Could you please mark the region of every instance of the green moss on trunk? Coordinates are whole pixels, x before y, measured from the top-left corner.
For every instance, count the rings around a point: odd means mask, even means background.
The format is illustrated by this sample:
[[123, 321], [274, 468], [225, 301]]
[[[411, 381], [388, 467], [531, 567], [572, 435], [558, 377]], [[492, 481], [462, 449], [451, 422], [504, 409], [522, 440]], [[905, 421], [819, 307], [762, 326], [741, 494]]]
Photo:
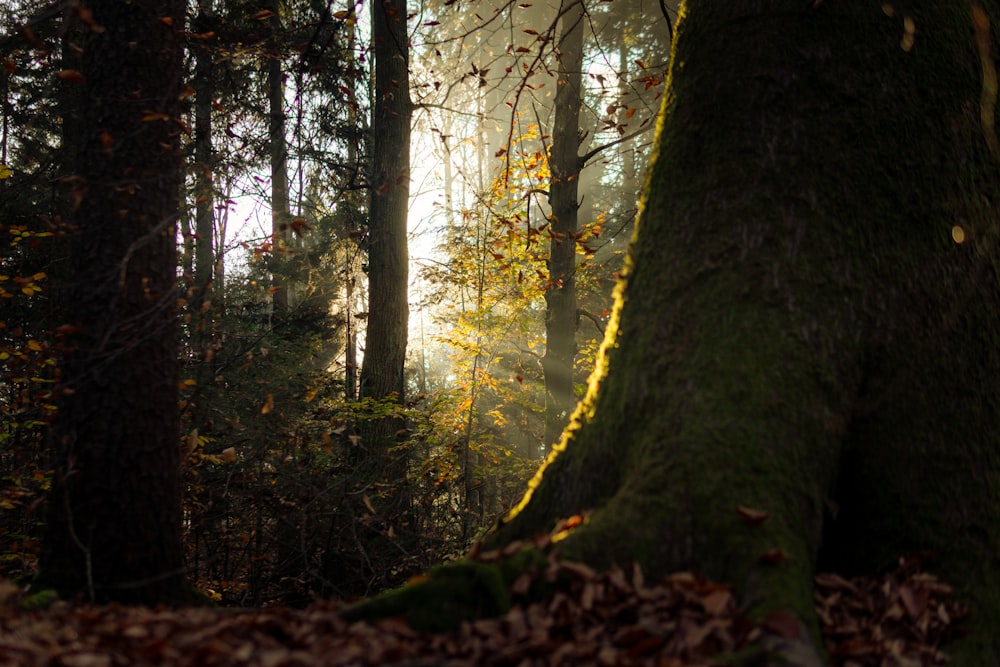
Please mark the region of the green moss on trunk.
[[[894, 4], [834, 2], [700, 0], [683, 5], [646, 199], [608, 333], [588, 395], [524, 500], [486, 539], [487, 548], [533, 537], [566, 516], [587, 513], [588, 521], [556, 543], [563, 556], [602, 566], [640, 562], [649, 577], [689, 568], [734, 584], [753, 615], [785, 609], [815, 628], [811, 579], [817, 563], [846, 572], [875, 572], [915, 549], [934, 552], [930, 565], [972, 604], [971, 634], [953, 647], [957, 666], [1000, 665], [1000, 450], [1000, 272], [998, 268], [1000, 177], [982, 120], [997, 92], [984, 74], [969, 4], [922, 0]], [[796, 665], [817, 660], [802, 643], [782, 649]], [[479, 587], [492, 590], [500, 576], [464, 566]]]
[[[989, 152], [979, 117], [983, 86], [969, 6], [964, 3], [823, 3], [814, 11], [799, 2], [730, 3], [688, 3], [680, 20], [655, 159], [636, 237], [601, 365], [570, 429], [523, 504], [489, 539], [495, 545], [547, 530], [556, 518], [591, 510], [591, 521], [558, 545], [565, 555], [599, 565], [637, 560], [652, 574], [690, 567], [735, 583], [758, 613], [779, 607], [812, 619], [811, 575], [819, 557], [831, 568], [875, 571], [914, 549], [933, 549], [933, 565], [974, 604], [976, 631], [959, 652], [969, 665], [995, 664], [1000, 646], [989, 629], [999, 624], [996, 588], [1000, 504], [998, 480], [1000, 305], [997, 265], [997, 159]], [[738, 506], [765, 510], [769, 518], [756, 525], [739, 515]], [[957, 225], [966, 235], [961, 245], [951, 237]]]

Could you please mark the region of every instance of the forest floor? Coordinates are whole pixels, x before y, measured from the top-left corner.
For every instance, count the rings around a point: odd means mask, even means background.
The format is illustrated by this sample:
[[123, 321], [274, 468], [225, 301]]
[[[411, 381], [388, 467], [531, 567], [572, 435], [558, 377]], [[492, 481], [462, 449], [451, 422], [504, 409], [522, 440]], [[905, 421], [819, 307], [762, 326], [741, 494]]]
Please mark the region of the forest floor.
[[[645, 582], [640, 570], [598, 573], [583, 565], [551, 559], [546, 570], [533, 575], [562, 583], [550, 598], [526, 606], [516, 605], [501, 618], [465, 623], [458, 631], [442, 635], [413, 632], [402, 619], [389, 619], [370, 625], [342, 620], [343, 603], [318, 601], [306, 609], [149, 608], [114, 605], [99, 606], [57, 601], [41, 609], [28, 609], [32, 598], [11, 582], [0, 582], [0, 665], [99, 667], [153, 665], [279, 667], [393, 665], [399, 667], [642, 665], [669, 667], [723, 665], [753, 656], [755, 642], [764, 632], [793, 637], [798, 627], [792, 618], [776, 612], [754, 625], [741, 616], [730, 588], [683, 572], [656, 582]], [[815, 599], [826, 646], [835, 666], [911, 667], [946, 664], [947, 658], [936, 647], [959, 630], [964, 613], [947, 585], [921, 570], [912, 559], [884, 576], [847, 580], [836, 575], [817, 576]], [[513, 592], [531, 582], [516, 581]]]

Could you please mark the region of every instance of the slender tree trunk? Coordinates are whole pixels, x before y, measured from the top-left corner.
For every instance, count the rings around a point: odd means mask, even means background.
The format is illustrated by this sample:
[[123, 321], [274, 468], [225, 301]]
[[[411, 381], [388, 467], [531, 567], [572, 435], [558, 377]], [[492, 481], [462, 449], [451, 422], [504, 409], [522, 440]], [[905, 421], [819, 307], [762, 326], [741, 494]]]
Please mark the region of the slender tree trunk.
[[[220, 316], [224, 315], [226, 308], [226, 282], [225, 257], [227, 238], [228, 221], [231, 210], [227, 207], [221, 211], [215, 230], [214, 246], [213, 291], [212, 295], [213, 301], [213, 311]], [[224, 202], [230, 198], [231, 188], [228, 184], [221, 198]], [[228, 181], [230, 179], [226, 176], [220, 180]]]
[[[588, 511], [588, 521], [559, 543], [561, 553], [599, 565], [639, 561], [651, 576], [689, 567], [732, 583], [758, 617], [774, 610], [790, 611], [814, 629], [810, 580], [817, 562], [845, 571], [876, 571], [915, 549], [933, 549], [932, 565], [972, 603], [971, 634], [953, 648], [958, 665], [1000, 665], [1000, 483], [996, 445], [1000, 435], [1000, 299], [997, 156], [991, 36], [980, 4], [913, 0], [890, 14], [876, 3], [701, 0], [687, 2], [676, 30], [673, 62], [646, 198], [605, 344], [588, 393], [554, 453], [520, 506], [490, 539], [490, 546], [539, 533], [559, 518]], [[759, 524], [744, 519], [739, 508], [762, 509], [768, 518]], [[805, 631], [787, 640], [802, 648], [810, 644]], [[994, 22], [1000, 19], [993, 2], [983, 4]]]
[[[57, 99], [61, 136], [59, 153], [58, 180], [62, 184], [54, 190], [49, 215], [55, 221], [68, 222], [70, 217], [71, 188], [70, 183], [76, 171], [78, 154], [81, 143], [81, 86], [67, 81], [59, 81]], [[48, 291], [47, 303], [50, 321], [55, 322], [64, 317], [72, 280], [68, 258], [70, 254], [68, 240], [63, 236], [56, 236], [47, 244], [51, 259], [46, 270], [52, 287]], [[81, 43], [85, 38], [85, 31], [72, 8], [68, 6], [63, 10], [62, 19], [65, 31], [61, 48], [61, 68], [67, 70], [81, 70], [81, 55], [71, 45]]]
[[[212, 106], [215, 89], [214, 82], [214, 54], [205, 40], [200, 40], [197, 46], [194, 76], [195, 96], [195, 246], [194, 279], [196, 291], [192, 304], [199, 330], [204, 333], [208, 331], [211, 325], [209, 312], [201, 312], [202, 304], [211, 300], [212, 283], [215, 264], [214, 237], [214, 195], [212, 125]], [[194, 33], [206, 33], [210, 31], [213, 15], [212, 3], [208, 1], [199, 4], [199, 13], [195, 19]]]
[[65, 362], [63, 396], [53, 428], [55, 473], [41, 558], [41, 579], [66, 594], [146, 603], [178, 601], [183, 596], [178, 415], [175, 221], [180, 183], [179, 98], [182, 87], [181, 47], [177, 32], [183, 24], [184, 3], [179, 0], [95, 0], [87, 4], [100, 31], [92, 30], [83, 46], [82, 73], [85, 78], [76, 182], [72, 272], [74, 280], [67, 321], [78, 331], [66, 340], [73, 350]]
[[[358, 363], [357, 352], [358, 344], [357, 335], [358, 325], [356, 317], [357, 289], [362, 274], [359, 259], [360, 247], [357, 241], [362, 233], [358, 228], [355, 213], [359, 208], [355, 191], [352, 189], [343, 195], [347, 201], [348, 217], [346, 222], [347, 240], [345, 244], [345, 311], [346, 315], [345, 338], [345, 401], [355, 401], [358, 395]], [[344, 52], [345, 68], [350, 71], [355, 67], [354, 57], [355, 45], [357, 38], [357, 21], [351, 21], [348, 26], [349, 34]], [[356, 175], [363, 172], [359, 155], [359, 139], [348, 142], [348, 163]], [[358, 128], [357, 137], [365, 136], [359, 125], [358, 108], [357, 102], [352, 93], [347, 105], [348, 122], [351, 127]], [[355, 12], [354, 0], [347, 0], [347, 12]]]
[[[360, 396], [378, 399], [394, 396], [401, 401], [404, 394], [404, 370], [408, 325], [408, 281], [407, 216], [410, 171], [409, 154], [412, 107], [409, 96], [408, 51], [405, 0], [378, 0], [372, 4], [373, 37], [375, 57], [375, 91], [373, 127], [373, 163], [372, 167], [368, 259], [369, 295], [367, 336], [361, 377]], [[371, 446], [384, 448], [387, 443], [371, 442]]]
[[549, 285], [545, 293], [546, 309], [546, 351], [542, 361], [546, 395], [545, 420], [545, 446], [557, 441], [575, 405], [573, 374], [576, 346], [575, 342], [577, 311], [575, 282], [576, 260], [576, 240], [579, 202], [578, 191], [581, 162], [578, 152], [580, 141], [580, 112], [582, 101], [582, 73], [584, 10], [581, 0], [565, 0], [560, 9], [560, 36], [557, 47], [558, 69], [555, 116], [550, 161], [552, 175], [550, 188], [551, 220], [551, 241], [548, 261]]
[[345, 311], [346, 315], [345, 334], [345, 380], [344, 392], [346, 401], [351, 402], [357, 399], [357, 380], [358, 370], [356, 333], [357, 323], [355, 316], [355, 290], [357, 282], [357, 273], [354, 269], [355, 260], [352, 247], [348, 247], [345, 263]]
[[290, 208], [287, 163], [287, 157], [284, 70], [279, 44], [282, 28], [281, 22], [282, 0], [270, 0], [271, 20], [271, 49], [267, 56], [267, 78], [269, 113], [269, 151], [271, 175], [272, 242], [272, 303], [275, 314], [286, 312], [289, 307], [289, 294], [288, 277], [283, 275], [281, 271], [289, 237]]

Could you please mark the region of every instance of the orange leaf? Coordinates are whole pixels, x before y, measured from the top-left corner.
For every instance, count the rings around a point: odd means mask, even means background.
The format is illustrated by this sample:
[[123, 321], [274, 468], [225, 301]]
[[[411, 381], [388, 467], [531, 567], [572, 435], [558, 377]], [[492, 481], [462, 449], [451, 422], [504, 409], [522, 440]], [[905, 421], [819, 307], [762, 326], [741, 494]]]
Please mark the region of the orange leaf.
[[271, 394], [267, 394], [264, 405], [261, 409], [261, 414], [268, 414], [273, 410], [274, 406], [273, 396]]
[[79, 84], [85, 83], [85, 77], [77, 70], [68, 69], [64, 70], [61, 70], [56, 73], [56, 77], [62, 80], [70, 83]]
[[732, 598], [731, 593], [725, 589], [718, 589], [709, 593], [702, 598], [700, 602], [705, 611], [711, 615], [716, 616], [722, 615], [726, 610]]
[[920, 617], [927, 608], [928, 600], [927, 592], [923, 590], [916, 590], [908, 585], [903, 585], [899, 590], [899, 596], [907, 613], [911, 620], [915, 620]]
[[767, 511], [743, 506], [737, 506], [736, 510], [739, 515], [749, 523], [756, 525], [761, 523], [769, 517], [769, 513]]

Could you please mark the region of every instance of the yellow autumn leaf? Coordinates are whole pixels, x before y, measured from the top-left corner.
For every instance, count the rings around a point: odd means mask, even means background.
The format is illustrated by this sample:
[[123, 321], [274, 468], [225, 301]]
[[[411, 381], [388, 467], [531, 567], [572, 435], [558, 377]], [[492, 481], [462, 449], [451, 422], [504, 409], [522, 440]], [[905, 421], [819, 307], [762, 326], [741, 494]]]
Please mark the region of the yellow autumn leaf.
[[13, 171], [5, 164], [0, 164], [0, 180], [9, 178], [13, 175]]
[[273, 396], [271, 394], [267, 394], [264, 405], [261, 409], [261, 414], [268, 414], [273, 410], [274, 406]]

